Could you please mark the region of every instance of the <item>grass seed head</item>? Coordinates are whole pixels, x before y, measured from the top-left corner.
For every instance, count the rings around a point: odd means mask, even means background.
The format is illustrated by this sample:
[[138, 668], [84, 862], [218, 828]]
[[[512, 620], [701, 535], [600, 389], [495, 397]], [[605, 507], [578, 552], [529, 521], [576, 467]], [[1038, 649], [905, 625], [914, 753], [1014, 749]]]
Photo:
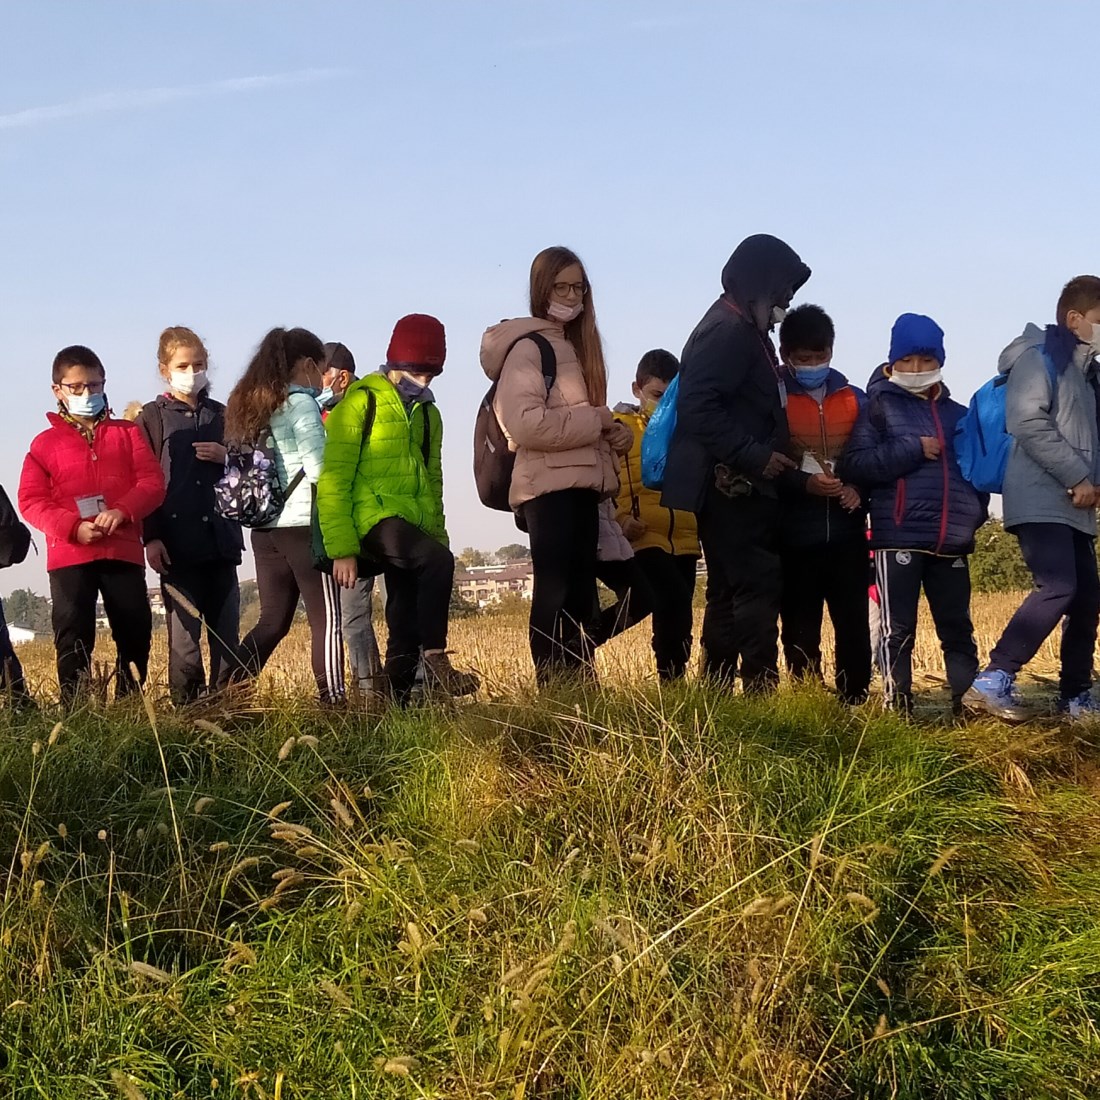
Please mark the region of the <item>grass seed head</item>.
[[294, 748], [298, 738], [294, 736], [290, 736], [284, 741], [277, 754], [277, 761], [282, 762], [287, 759]]
[[951, 846], [943, 851], [933, 863], [930, 868], [928, 874], [929, 878], [935, 877], [942, 873], [948, 862], [959, 852], [959, 846]]
[[294, 804], [289, 800], [278, 803], [267, 812], [268, 818], [273, 819], [277, 818]]
[[114, 1068], [110, 1073], [110, 1079], [119, 1096], [124, 1100], [146, 1100], [146, 1095], [124, 1072]]
[[56, 744], [64, 730], [64, 726], [62, 722], [57, 722], [53, 727], [48, 737], [47, 742], [48, 746], [52, 747]]
[[68, 832], [66, 824], [63, 822], [57, 825], [56, 830], [59, 838], [63, 840], [67, 838]]
[[140, 961], [132, 961], [129, 966], [130, 971], [137, 976], [155, 981], [162, 984], [169, 984], [172, 980], [172, 976], [166, 971], [153, 965]]
[[211, 843], [208, 850], [213, 853], [223, 852], [229, 850], [230, 846], [229, 842], [225, 841]]
[[210, 796], [204, 796], [196, 801], [193, 809], [194, 815], [202, 815], [208, 809], [215, 804], [216, 800]]

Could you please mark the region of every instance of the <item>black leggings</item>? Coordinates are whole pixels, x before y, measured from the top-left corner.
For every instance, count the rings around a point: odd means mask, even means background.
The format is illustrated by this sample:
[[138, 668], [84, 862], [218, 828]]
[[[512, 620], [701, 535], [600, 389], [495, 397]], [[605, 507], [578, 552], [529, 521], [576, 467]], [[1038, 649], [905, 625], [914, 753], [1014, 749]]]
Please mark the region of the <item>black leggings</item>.
[[240, 657], [244, 675], [256, 676], [262, 670], [277, 646], [289, 633], [300, 596], [304, 604], [311, 631], [311, 663], [321, 702], [332, 702], [344, 698], [344, 657], [339, 590], [333, 578], [314, 569], [310, 527], [285, 527], [253, 530], [251, 540], [255, 561], [260, 608], [260, 620], [240, 644]]
[[591, 639], [598, 604], [596, 582], [598, 527], [598, 495], [594, 490], [568, 489], [545, 494], [522, 505], [522, 520], [529, 534], [534, 578], [529, 627], [529, 643], [538, 681], [542, 685], [563, 673], [591, 674], [593, 649]]

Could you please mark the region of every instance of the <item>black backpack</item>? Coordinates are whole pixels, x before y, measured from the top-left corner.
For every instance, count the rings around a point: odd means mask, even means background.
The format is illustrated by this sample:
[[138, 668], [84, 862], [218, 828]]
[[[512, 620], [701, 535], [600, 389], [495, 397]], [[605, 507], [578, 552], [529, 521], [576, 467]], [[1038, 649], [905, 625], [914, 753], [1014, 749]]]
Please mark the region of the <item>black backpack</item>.
[[[509, 496], [516, 455], [510, 450], [507, 439], [493, 407], [499, 383], [499, 378], [492, 385], [482, 400], [476, 415], [474, 430], [474, 476], [480, 500], [488, 508], [500, 511], [511, 511]], [[508, 353], [522, 340], [529, 339], [535, 343], [540, 352], [543, 377], [548, 394], [556, 381], [557, 367], [555, 354], [549, 341], [539, 333], [532, 333], [517, 340]]]
[[4, 489], [0, 486], [0, 568], [5, 568], [22, 563], [26, 559], [31, 543], [31, 535], [27, 526], [20, 520], [16, 511]]

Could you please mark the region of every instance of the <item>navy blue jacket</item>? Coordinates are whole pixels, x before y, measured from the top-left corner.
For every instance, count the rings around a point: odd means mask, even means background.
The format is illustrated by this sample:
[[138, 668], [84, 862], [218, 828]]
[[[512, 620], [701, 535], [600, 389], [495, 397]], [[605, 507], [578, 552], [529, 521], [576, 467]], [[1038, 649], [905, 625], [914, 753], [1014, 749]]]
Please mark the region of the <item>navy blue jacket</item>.
[[198, 460], [192, 445], [198, 441], [224, 443], [224, 405], [210, 398], [204, 390], [195, 409], [169, 394], [163, 394], [144, 406], [136, 422], [161, 465], [167, 488], [164, 503], [144, 520], [143, 538], [146, 543], [158, 538], [164, 542], [173, 566], [190, 566], [222, 562], [239, 565], [242, 559], [243, 533], [239, 525], [221, 517], [215, 510], [213, 487], [225, 472], [220, 464]]
[[[966, 408], [950, 399], [949, 391], [941, 383], [931, 397], [912, 394], [891, 382], [880, 365], [868, 384], [868, 403], [861, 412], [838, 470], [839, 477], [870, 491], [871, 546], [876, 549], [907, 549], [951, 556], [973, 552], [975, 533], [988, 516], [988, 495], [979, 493], [963, 478], [955, 455], [955, 429]], [[925, 459], [920, 437], [934, 437], [940, 442], [941, 456], [933, 460]]]
[[808, 477], [795, 470], [770, 481], [760, 477], [774, 451], [786, 452], [790, 443], [780, 384], [780, 368], [769, 336], [773, 306], [786, 306], [797, 289], [809, 278], [810, 270], [790, 247], [775, 237], [761, 233], [743, 240], [722, 270], [723, 295], [710, 307], [690, 337], [682, 353], [677, 403], [677, 423], [669, 449], [661, 502], [665, 507], [699, 513], [714, 482], [718, 463], [749, 479], [757, 492], [774, 498], [777, 494], [776, 481], [801, 488]]

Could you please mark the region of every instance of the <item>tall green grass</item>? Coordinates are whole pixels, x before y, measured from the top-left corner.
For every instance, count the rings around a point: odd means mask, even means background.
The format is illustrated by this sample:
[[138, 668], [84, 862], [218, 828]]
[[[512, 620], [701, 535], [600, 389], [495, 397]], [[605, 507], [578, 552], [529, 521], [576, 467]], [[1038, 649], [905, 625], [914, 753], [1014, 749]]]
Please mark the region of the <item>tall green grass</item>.
[[965, 731], [908, 725], [870, 710], [853, 714], [813, 691], [766, 700], [720, 699], [691, 687], [392, 713], [379, 722], [285, 707], [213, 724], [119, 709], [70, 718], [59, 730], [46, 717], [14, 721], [0, 745], [0, 852], [7, 866], [0, 922], [0, 1082], [10, 1098], [175, 1097], [449, 1097], [554, 1098], [819, 1097], [1082, 1098], [1100, 1095], [1100, 803], [1075, 769], [1093, 750], [1042, 732], [1015, 743], [1001, 726]]

